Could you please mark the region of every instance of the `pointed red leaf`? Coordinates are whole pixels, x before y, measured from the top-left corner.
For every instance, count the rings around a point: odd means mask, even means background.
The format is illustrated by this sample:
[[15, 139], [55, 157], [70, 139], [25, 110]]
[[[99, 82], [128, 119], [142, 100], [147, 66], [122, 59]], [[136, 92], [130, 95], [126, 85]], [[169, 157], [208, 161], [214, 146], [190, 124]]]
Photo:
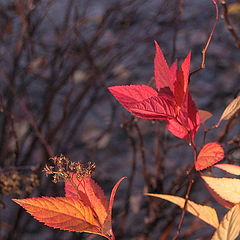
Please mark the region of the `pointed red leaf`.
[[112, 212], [112, 209], [115, 196], [117, 190], [121, 182], [125, 179], [126, 179], [126, 177], [122, 177], [115, 185], [112, 190], [109, 202], [109, 212], [111, 216]]
[[207, 144], [203, 147], [198, 155], [197, 159], [195, 163], [195, 168], [197, 171], [202, 170], [213, 165], [218, 162], [224, 158], [224, 151], [222, 147], [219, 143], [213, 142]]
[[112, 231], [112, 209], [114, 201], [114, 199], [117, 189], [122, 181], [127, 177], [122, 177], [115, 185], [112, 190], [109, 202], [109, 206], [108, 211], [109, 213], [107, 218], [104, 224], [104, 227], [107, 229], [111, 229], [107, 231], [108, 235], [111, 236], [112, 236], [112, 240], [116, 239], [115, 238], [114, 235]]
[[65, 182], [65, 196], [68, 197], [78, 198], [79, 199], [91, 208], [95, 215], [99, 220], [101, 224], [103, 224], [108, 214], [108, 202], [105, 196], [103, 191], [99, 185], [95, 183], [95, 181], [89, 177], [82, 177], [78, 178], [76, 173], [71, 173], [71, 178]]
[[165, 93], [160, 95], [152, 88], [145, 85], [133, 85], [127, 86], [118, 86], [110, 87], [109, 90], [120, 103], [130, 112], [136, 116], [141, 118], [152, 119], [163, 119], [170, 118], [174, 117], [175, 113], [175, 109], [173, 100]]
[[196, 134], [200, 126], [200, 118], [198, 109], [196, 107], [195, 103], [192, 99], [192, 98], [190, 94], [188, 94], [188, 107], [187, 111], [188, 115], [188, 128], [190, 132], [190, 136], [193, 142], [195, 135]]
[[154, 60], [154, 76], [156, 84], [156, 88], [159, 90], [162, 88], [169, 87], [172, 91], [173, 89], [173, 85], [170, 78], [170, 71], [167, 63], [161, 49], [156, 41], [153, 42], [155, 42], [156, 52]]
[[174, 96], [177, 104], [181, 109], [181, 107], [187, 96], [188, 88], [188, 82], [190, 66], [191, 55], [191, 51], [184, 60], [180, 68], [177, 72], [177, 80], [175, 81], [174, 88]]
[[140, 102], [154, 96], [156, 96], [158, 95], [157, 91], [153, 89], [153, 88], [146, 85], [124, 85], [120, 86], [114, 86], [108, 87], [108, 89], [117, 100], [124, 106], [126, 105], [135, 103]]

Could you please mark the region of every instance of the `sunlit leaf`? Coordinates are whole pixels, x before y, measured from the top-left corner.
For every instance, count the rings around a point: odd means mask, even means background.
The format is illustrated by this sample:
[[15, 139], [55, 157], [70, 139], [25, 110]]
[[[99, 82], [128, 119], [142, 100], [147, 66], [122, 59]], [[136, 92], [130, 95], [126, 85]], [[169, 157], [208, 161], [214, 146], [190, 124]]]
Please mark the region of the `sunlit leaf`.
[[85, 205], [85, 204], [77, 199], [73, 198], [61, 197], [38, 197], [40, 198], [16, 199], [12, 199], [17, 203], [23, 207], [29, 213], [36, 219], [41, 222], [50, 227], [57, 228], [64, 230], [79, 232], [87, 232], [100, 234], [98, 229], [101, 227], [94, 215], [90, 207]]
[[217, 164], [213, 166], [216, 167], [225, 171], [231, 174], [236, 175], [240, 175], [240, 166], [235, 165], [231, 164]]
[[216, 178], [208, 176], [202, 176], [202, 179], [205, 181], [209, 188], [210, 188], [223, 199], [231, 203], [235, 204], [240, 203], [240, 179], [228, 178]]
[[123, 106], [132, 114], [140, 118], [149, 119], [164, 119], [167, 123], [167, 127], [172, 134], [180, 138], [183, 138], [194, 144], [194, 137], [199, 128], [200, 122], [199, 114], [195, 104], [191, 97], [190, 93], [188, 92], [189, 76], [191, 52], [189, 53], [183, 62], [180, 68], [178, 69], [176, 60], [169, 68], [161, 49], [155, 40], [156, 52], [154, 62], [154, 74], [157, 91], [150, 87], [145, 85], [137, 85], [115, 86], [107, 88], [119, 102]]
[[76, 173], [71, 173], [71, 178], [65, 182], [65, 196], [68, 197], [72, 197], [80, 199], [83, 202], [90, 207], [97, 216], [101, 224], [103, 224], [108, 214], [108, 202], [105, 196], [103, 191], [99, 185], [95, 183], [95, 181], [89, 177], [80, 177], [78, 178]]
[[156, 88], [159, 90], [163, 88], [169, 87], [172, 91], [173, 89], [173, 82], [171, 82], [170, 71], [167, 63], [161, 49], [156, 41], [153, 42], [155, 42], [156, 52], [154, 60], [154, 76], [156, 84]]
[[240, 108], [240, 96], [239, 96], [233, 100], [226, 108], [222, 114], [219, 121], [216, 125], [216, 126], [220, 126], [218, 125], [220, 124], [222, 120], [227, 120], [234, 116]]
[[12, 199], [17, 203], [24, 208], [36, 219], [48, 226], [61, 229], [62, 230], [66, 230], [78, 232], [83, 232], [94, 233], [105, 237], [111, 240], [115, 239], [112, 229], [112, 208], [116, 191], [120, 183], [125, 178], [121, 178], [113, 188], [110, 199], [110, 204], [107, 200], [100, 186], [89, 177], [78, 177], [78, 174], [70, 172], [70, 177], [66, 179], [65, 186], [65, 197], [45, 197], [22, 199]]
[[207, 144], [203, 147], [198, 155], [197, 159], [195, 163], [195, 168], [197, 171], [202, 170], [213, 165], [218, 162], [224, 158], [224, 151], [221, 145], [215, 142], [212, 142]]
[[219, 225], [218, 229], [215, 232], [212, 238], [212, 240], [233, 240], [237, 238], [240, 234], [240, 205], [238, 204], [237, 204], [227, 212], [227, 213], [223, 218], [223, 219]]
[[[212, 208], [208, 206], [204, 205], [201, 205], [189, 200], [188, 199], [186, 210], [195, 216], [199, 218], [215, 228], [218, 228], [219, 223], [216, 211]], [[185, 202], [186, 201], [184, 198], [176, 196], [171, 195], [159, 194], [152, 194], [148, 193], [146, 195], [160, 198], [171, 202], [177, 205], [182, 208], [184, 208]]]
[[205, 185], [211, 195], [218, 203], [224, 207], [229, 209], [233, 207], [234, 205], [234, 204], [228, 201], [227, 201], [218, 195], [215, 191], [210, 188], [206, 182]]
[[130, 112], [134, 115], [141, 118], [154, 119], [162, 119], [171, 118], [175, 116], [174, 102], [167, 96], [158, 95], [156, 91], [152, 88], [144, 85], [133, 85], [127, 86], [114, 86], [109, 88], [110, 91], [119, 102]]

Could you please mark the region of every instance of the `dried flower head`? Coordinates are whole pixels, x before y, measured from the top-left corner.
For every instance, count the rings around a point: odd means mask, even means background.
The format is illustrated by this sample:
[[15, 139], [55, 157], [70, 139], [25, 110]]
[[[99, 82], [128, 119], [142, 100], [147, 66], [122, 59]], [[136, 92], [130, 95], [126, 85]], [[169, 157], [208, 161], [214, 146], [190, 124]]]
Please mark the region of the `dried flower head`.
[[46, 165], [44, 169], [42, 170], [44, 171], [46, 175], [53, 175], [53, 182], [55, 183], [60, 182], [64, 182], [71, 177], [71, 173], [77, 173], [77, 177], [88, 177], [92, 176], [96, 166], [95, 163], [88, 162], [87, 167], [79, 162], [77, 162], [69, 161], [71, 160], [63, 155], [59, 155], [49, 159], [53, 162], [53, 165]]

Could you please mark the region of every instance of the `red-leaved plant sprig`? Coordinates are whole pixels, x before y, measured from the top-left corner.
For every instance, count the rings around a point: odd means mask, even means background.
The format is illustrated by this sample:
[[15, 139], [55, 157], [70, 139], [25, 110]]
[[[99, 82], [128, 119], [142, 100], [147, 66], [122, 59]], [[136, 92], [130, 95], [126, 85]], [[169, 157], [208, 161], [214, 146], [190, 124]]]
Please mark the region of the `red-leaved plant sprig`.
[[168, 130], [174, 135], [180, 138], [187, 139], [190, 143], [194, 144], [194, 137], [199, 128], [200, 122], [199, 113], [188, 89], [190, 64], [191, 53], [189, 53], [183, 62], [180, 68], [177, 67], [177, 60], [169, 67], [159, 46], [155, 40], [156, 52], [154, 63], [154, 75], [156, 86], [156, 90], [149, 86], [145, 85], [132, 85], [112, 86], [108, 88], [111, 93], [119, 102], [126, 109], [135, 116], [146, 119], [162, 119], [166, 120]]

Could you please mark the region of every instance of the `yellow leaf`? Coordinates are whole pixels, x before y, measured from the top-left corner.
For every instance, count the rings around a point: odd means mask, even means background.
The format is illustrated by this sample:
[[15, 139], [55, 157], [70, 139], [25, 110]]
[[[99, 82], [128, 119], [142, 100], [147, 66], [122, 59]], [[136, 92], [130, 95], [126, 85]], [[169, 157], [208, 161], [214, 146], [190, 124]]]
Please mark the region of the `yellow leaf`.
[[[196, 216], [207, 223], [215, 228], [218, 228], [219, 223], [216, 211], [211, 207], [203, 205], [198, 204], [192, 201], [188, 200], [186, 210], [195, 216]], [[147, 193], [146, 195], [160, 198], [171, 202], [179, 206], [179, 207], [184, 208], [185, 201], [187, 201], [184, 198], [176, 196], [163, 194], [153, 194]]]
[[203, 179], [212, 190], [222, 198], [227, 201], [234, 204], [239, 203], [240, 203], [240, 179], [228, 178], [217, 178], [206, 176], [202, 176]]
[[236, 175], [240, 175], [240, 166], [229, 164], [217, 164], [213, 166], [216, 167], [225, 171], [231, 174]]
[[237, 204], [227, 212], [227, 213], [223, 218], [218, 228], [215, 232], [212, 238], [212, 240], [233, 240], [237, 238], [239, 236], [240, 232], [240, 205], [238, 204]]
[[233, 100], [225, 109], [221, 116], [221, 117], [219, 121], [216, 125], [216, 126], [220, 126], [218, 125], [220, 124], [222, 120], [227, 120], [231, 118], [240, 108], [240, 96], [239, 96]]

